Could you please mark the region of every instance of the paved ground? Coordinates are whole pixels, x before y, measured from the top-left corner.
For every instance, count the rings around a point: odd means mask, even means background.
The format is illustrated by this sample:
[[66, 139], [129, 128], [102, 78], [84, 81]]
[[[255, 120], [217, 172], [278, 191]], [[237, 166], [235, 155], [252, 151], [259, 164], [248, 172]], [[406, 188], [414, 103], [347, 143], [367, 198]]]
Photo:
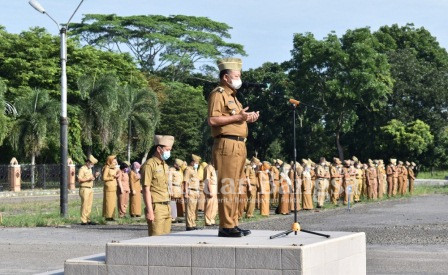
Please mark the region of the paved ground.
[[[448, 274], [448, 195], [432, 195], [396, 200], [391, 200], [378, 203], [355, 205], [349, 213], [345, 207], [316, 213], [315, 211], [299, 212], [299, 221], [303, 229], [316, 230], [366, 232], [367, 238], [367, 269], [369, 274]], [[146, 236], [147, 230], [145, 226], [74, 226], [70, 228], [0, 228], [0, 274], [29, 274], [62, 268], [65, 259], [105, 252], [105, 243], [113, 241], [128, 239]], [[289, 229], [293, 221], [293, 215], [287, 216], [274, 216], [270, 219], [246, 224], [241, 227], [255, 229], [282, 230]], [[175, 224], [173, 230], [182, 230], [182, 225]]]

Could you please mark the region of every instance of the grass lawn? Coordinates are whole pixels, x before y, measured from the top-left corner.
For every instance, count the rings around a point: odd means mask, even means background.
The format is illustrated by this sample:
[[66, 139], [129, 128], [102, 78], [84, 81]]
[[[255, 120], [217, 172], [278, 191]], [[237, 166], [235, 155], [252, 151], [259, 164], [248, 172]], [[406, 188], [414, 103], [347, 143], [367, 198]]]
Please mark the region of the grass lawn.
[[[59, 198], [52, 201], [33, 201], [18, 203], [0, 203], [0, 213], [1, 215], [0, 226], [11, 227], [33, 227], [48, 226], [52, 227], [61, 226], [67, 226], [80, 223], [80, 199], [78, 198], [69, 200], [68, 213], [68, 218], [63, 218], [59, 216]], [[413, 195], [444, 194], [448, 194], [448, 186], [423, 186], [417, 186]], [[92, 209], [91, 220], [99, 224], [107, 224], [102, 217], [102, 198], [95, 197]], [[113, 224], [146, 224], [144, 217], [138, 218], [133, 218], [128, 217], [119, 219]], [[248, 219], [243, 219], [242, 222], [255, 221], [266, 218], [261, 216], [256, 209], [254, 218]], [[329, 203], [325, 203], [323, 211], [337, 207]], [[204, 222], [201, 217], [198, 222], [198, 226], [203, 226]], [[370, 203], [371, 201], [364, 199], [359, 203]], [[387, 195], [381, 200], [388, 200]], [[390, 199], [397, 199], [402, 197], [400, 196]], [[403, 197], [411, 197], [409, 194]]]
[[446, 176], [448, 176], [448, 171], [446, 170], [437, 170], [432, 172], [430, 171], [423, 171], [418, 173], [418, 179], [445, 179]]

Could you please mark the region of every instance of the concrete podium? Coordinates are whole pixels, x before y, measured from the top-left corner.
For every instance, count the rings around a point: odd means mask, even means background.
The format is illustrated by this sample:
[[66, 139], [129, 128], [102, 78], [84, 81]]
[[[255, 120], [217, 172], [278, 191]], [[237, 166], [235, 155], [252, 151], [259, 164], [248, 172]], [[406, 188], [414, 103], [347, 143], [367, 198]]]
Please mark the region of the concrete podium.
[[199, 230], [197, 231], [180, 232], [162, 236], [148, 237], [106, 244], [106, 253], [79, 258], [67, 260], [64, 267], [64, 274], [155, 274], [159, 275], [170, 274], [257, 274], [345, 274], [366, 274], [366, 242], [364, 233], [338, 232], [321, 232], [331, 235], [330, 239], [302, 232], [270, 240], [269, 236], [279, 233], [278, 231], [252, 231], [251, 235], [240, 238], [217, 238], [217, 230]]

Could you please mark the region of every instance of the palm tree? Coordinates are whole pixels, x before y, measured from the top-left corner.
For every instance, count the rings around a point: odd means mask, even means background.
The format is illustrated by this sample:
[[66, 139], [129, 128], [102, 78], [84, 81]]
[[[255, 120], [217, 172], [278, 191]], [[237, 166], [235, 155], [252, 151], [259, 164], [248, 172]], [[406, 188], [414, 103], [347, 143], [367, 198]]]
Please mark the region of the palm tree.
[[[156, 94], [152, 91], [148, 89], [139, 89], [132, 87], [128, 87], [124, 90], [125, 94], [126, 100], [122, 101], [122, 112], [127, 122], [127, 159], [130, 163], [131, 155], [131, 148], [133, 143], [138, 152], [143, 152], [149, 148], [153, 139], [155, 128], [160, 118], [160, 113], [158, 107], [158, 102]], [[134, 138], [137, 142], [132, 142]]]
[[89, 145], [88, 154], [92, 154], [92, 146], [97, 139], [102, 149], [106, 149], [114, 137], [114, 132], [122, 126], [118, 125], [113, 125], [114, 118], [117, 114], [118, 102], [118, 95], [119, 85], [117, 80], [114, 76], [108, 75], [95, 76], [83, 76], [78, 81], [78, 87], [80, 90], [82, 102], [80, 102], [82, 112], [80, 120], [81, 120], [83, 127], [83, 135], [84, 143]]
[[18, 115], [13, 125], [11, 139], [11, 141], [15, 149], [23, 150], [26, 156], [31, 158], [32, 171], [31, 172], [31, 182], [33, 188], [34, 186], [34, 171], [35, 159], [43, 149], [47, 147], [47, 142], [50, 137], [58, 136], [59, 134], [58, 128], [59, 110], [58, 101], [50, 97], [48, 91], [36, 89], [30, 93], [17, 99], [15, 104], [17, 108]]
[[6, 91], [6, 85], [4, 85], [1, 81], [0, 84], [0, 145], [2, 145], [3, 141], [7, 135], [9, 131], [9, 123], [10, 121], [6, 114], [11, 113], [9, 114], [14, 114], [15, 109], [13, 105], [7, 103], [4, 99], [4, 95]]

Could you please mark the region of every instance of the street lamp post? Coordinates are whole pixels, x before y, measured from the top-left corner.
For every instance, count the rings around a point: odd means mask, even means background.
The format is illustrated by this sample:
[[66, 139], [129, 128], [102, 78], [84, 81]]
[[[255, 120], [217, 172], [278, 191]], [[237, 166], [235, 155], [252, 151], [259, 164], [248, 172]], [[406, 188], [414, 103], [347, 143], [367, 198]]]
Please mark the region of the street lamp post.
[[60, 34], [60, 49], [61, 71], [61, 102], [60, 125], [60, 151], [61, 163], [60, 167], [61, 171], [60, 184], [60, 215], [67, 218], [68, 198], [68, 128], [67, 105], [67, 78], [66, 73], [67, 51], [67, 32], [68, 26], [71, 20], [80, 7], [84, 0], [81, 1], [74, 12], [71, 16], [66, 24], [60, 24], [50, 16], [40, 4], [40, 3], [35, 0], [30, 0], [29, 3], [32, 7], [41, 13], [46, 15], [56, 24]]

